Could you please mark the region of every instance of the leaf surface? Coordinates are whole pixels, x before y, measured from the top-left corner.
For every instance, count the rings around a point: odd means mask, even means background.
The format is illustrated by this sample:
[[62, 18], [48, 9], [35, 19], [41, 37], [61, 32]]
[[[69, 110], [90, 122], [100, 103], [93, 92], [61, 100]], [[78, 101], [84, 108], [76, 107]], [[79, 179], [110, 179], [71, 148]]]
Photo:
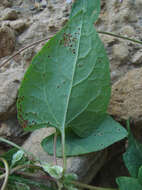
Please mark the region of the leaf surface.
[[18, 183], [23, 183], [28, 185], [32, 187], [33, 188], [34, 186], [36, 190], [37, 188], [40, 190], [56, 190], [52, 188], [47, 186], [47, 184], [42, 183], [44, 182], [40, 182], [30, 179], [28, 179], [21, 177], [13, 175], [10, 175], [9, 178], [9, 189], [12, 190], [14, 189], [10, 189], [12, 185], [13, 185], [17, 182]]
[[142, 185], [142, 165], [139, 169], [138, 174], [138, 180], [141, 185]]
[[[69, 156], [75, 156], [84, 154], [101, 150], [122, 139], [126, 137], [127, 136], [127, 132], [119, 123], [114, 120], [109, 116], [106, 116], [104, 120], [93, 133], [93, 134], [85, 138], [81, 138], [79, 137], [74, 133], [70, 130], [67, 132], [66, 133], [66, 155]], [[48, 137], [47, 137], [43, 140], [41, 144], [44, 150], [50, 154], [53, 155], [53, 142], [54, 136], [52, 135]], [[60, 157], [62, 156], [62, 152], [60, 136], [57, 139], [57, 148], [56, 153], [57, 151], [57, 156]]]
[[119, 187], [119, 190], [141, 190], [142, 189], [142, 185], [139, 183], [137, 178], [127, 177], [120, 177], [116, 179], [116, 181]]
[[[96, 126], [89, 123], [90, 117], [89, 114], [94, 115], [96, 124], [100, 122], [102, 115], [106, 112], [110, 96], [110, 84], [109, 63], [102, 42], [101, 42], [97, 33], [94, 28], [94, 22], [97, 18], [100, 10], [100, 0], [79, 0], [74, 4], [69, 21], [65, 27], [50, 40], [34, 58], [23, 79], [19, 92], [17, 105], [18, 111], [18, 118], [23, 126], [28, 130], [32, 130], [43, 127], [51, 126], [55, 127], [63, 134], [66, 126], [68, 128], [73, 120], [72, 127], [73, 131], [81, 136], [85, 136], [88, 127], [88, 135]], [[84, 114], [86, 118], [86, 123], [78, 130], [77, 123]]]

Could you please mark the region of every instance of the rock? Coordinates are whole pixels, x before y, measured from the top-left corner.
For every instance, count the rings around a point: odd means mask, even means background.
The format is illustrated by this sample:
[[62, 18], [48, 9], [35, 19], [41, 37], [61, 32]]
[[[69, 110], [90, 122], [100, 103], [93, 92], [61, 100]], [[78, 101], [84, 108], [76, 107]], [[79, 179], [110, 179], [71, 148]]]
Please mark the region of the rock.
[[141, 11], [142, 1], [140, 0], [135, 0], [135, 3], [137, 10]]
[[[107, 154], [107, 152], [105, 151], [101, 151], [99, 152], [94, 153], [83, 155], [84, 156], [71, 157], [67, 159], [67, 168], [68, 172], [72, 172], [76, 173], [79, 177], [79, 180], [83, 181], [85, 183], [89, 183], [99, 170], [102, 166], [106, 160]], [[53, 163], [53, 157], [48, 155], [42, 148], [40, 144], [40, 143], [43, 139], [51, 134], [55, 131], [53, 128], [43, 128], [33, 132], [30, 137], [26, 140], [23, 146], [23, 148], [30, 152], [32, 152], [37, 158], [41, 160], [49, 163]], [[59, 158], [57, 159], [58, 165], [62, 165], [62, 159]]]
[[12, 52], [13, 54], [13, 52], [15, 48], [15, 36], [13, 30], [6, 26], [2, 26], [4, 27], [0, 27], [0, 58], [4, 57], [5, 56], [10, 55]]
[[9, 23], [11, 28], [19, 33], [24, 32], [24, 31], [28, 26], [29, 24], [27, 20], [23, 19], [19, 19], [19, 20], [12, 21]]
[[103, 42], [109, 46], [110, 46], [116, 43], [117, 41], [118, 43], [118, 40], [112, 36], [109, 36], [101, 35], [101, 40], [102, 38]]
[[11, 7], [12, 5], [12, 1], [6, 0], [0, 0], [0, 6], [3, 5], [1, 6], [7, 7]]
[[9, 8], [8, 8], [4, 9], [4, 11], [2, 13], [2, 20], [16, 20], [18, 17], [17, 11], [13, 9]]
[[117, 71], [112, 71], [111, 74], [111, 80], [114, 81], [119, 77], [119, 75]]
[[16, 113], [15, 102], [16, 102], [17, 92], [18, 89], [21, 81], [23, 77], [24, 73], [24, 69], [20, 67], [16, 67], [16, 68], [6, 70], [5, 72], [1, 73], [0, 74], [0, 120], [4, 120], [8, 118], [12, 115]]
[[15, 142], [19, 140], [18, 139], [14, 139], [22, 134], [20, 133], [23, 133], [23, 130], [19, 124], [16, 118], [16, 115], [10, 119], [6, 121], [0, 122], [0, 137], [6, 138], [10, 138], [11, 139]]
[[[119, 0], [101, 0], [101, 11], [100, 18], [96, 24], [95, 25], [97, 29], [97, 30], [109, 32], [115, 34], [120, 35], [131, 38], [136, 39], [141, 41], [142, 21], [142, 14], [141, 7], [142, 1], [140, 0], [124, 0], [120, 2]], [[113, 83], [120, 79], [126, 73], [131, 69], [132, 69], [136, 68], [141, 66], [139, 65], [131, 64], [132, 62], [133, 56], [135, 53], [141, 49], [141, 47], [139, 44], [135, 43], [115, 37], [113, 37], [115, 40], [111, 39], [112, 37], [108, 38], [107, 35], [102, 34], [100, 37], [104, 43], [110, 61], [111, 71], [113, 72], [117, 72], [117, 76], [111, 78], [114, 78], [112, 82]], [[123, 50], [119, 53], [117, 50], [117, 45], [119, 44], [124, 45]], [[122, 54], [122, 59], [121, 57]]]
[[[14, 115], [10, 118], [5, 121], [0, 121], [0, 137], [2, 137], [11, 141], [12, 142], [13, 142], [19, 145], [22, 145], [25, 140], [26, 139], [28, 134], [24, 132], [22, 127], [19, 124], [16, 117], [16, 114]], [[2, 153], [5, 153], [12, 147], [8, 144], [3, 142], [3, 144], [0, 140], [0, 156], [2, 151]]]
[[31, 43], [35, 41], [39, 40], [43, 38], [45, 38], [46, 35], [44, 34], [47, 34], [47, 29], [43, 23], [42, 22], [40, 23], [41, 22], [38, 22], [34, 23], [28, 28], [26, 32], [22, 33], [18, 38], [18, 42], [22, 45], [26, 43], [29, 44], [27, 43]]
[[35, 0], [35, 8], [40, 9], [38, 10], [42, 10], [47, 7], [47, 1], [45, 0], [38, 1], [40, 0]]
[[136, 52], [133, 56], [132, 61], [132, 63], [136, 64], [140, 64], [141, 66], [142, 62], [142, 51], [140, 51]]
[[121, 35], [129, 37], [133, 37], [135, 35], [135, 31], [133, 27], [129, 25], [124, 26], [121, 30]]
[[142, 68], [138, 68], [140, 69], [134, 69], [131, 71], [130, 71], [123, 77], [112, 86], [112, 95], [110, 103], [108, 110], [109, 114], [121, 121], [126, 120], [130, 118], [132, 118], [132, 119], [136, 125], [142, 124]]
[[67, 11], [68, 9], [69, 11], [69, 4], [67, 7], [66, 4], [61, 1], [54, 3], [54, 1], [51, 1], [50, 4], [53, 7], [52, 10], [48, 8], [46, 8], [42, 11], [37, 14], [33, 15], [32, 19], [31, 20], [31, 24], [27, 30], [18, 37], [18, 42], [21, 44], [25, 44], [25, 42], [31, 43], [34, 41], [53, 36], [65, 23], [68, 17], [68, 15], [66, 15]]
[[129, 52], [128, 47], [126, 45], [122, 44], [116, 44], [113, 46], [113, 50], [112, 48], [114, 58], [119, 60], [122, 61], [126, 60], [127, 57], [128, 59]]

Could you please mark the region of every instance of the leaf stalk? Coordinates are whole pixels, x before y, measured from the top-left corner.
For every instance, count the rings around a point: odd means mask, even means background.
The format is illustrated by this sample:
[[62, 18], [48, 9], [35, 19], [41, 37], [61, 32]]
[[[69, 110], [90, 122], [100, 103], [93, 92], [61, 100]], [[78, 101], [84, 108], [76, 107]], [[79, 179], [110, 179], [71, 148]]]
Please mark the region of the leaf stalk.
[[62, 151], [63, 165], [63, 170], [65, 174], [66, 168], [66, 160], [65, 147], [65, 132], [62, 132], [61, 139], [62, 137], [61, 141], [62, 139]]
[[56, 131], [54, 135], [54, 148], [53, 146], [54, 150], [54, 164], [57, 165], [57, 160], [56, 151], [57, 137], [58, 136], [57, 131]]

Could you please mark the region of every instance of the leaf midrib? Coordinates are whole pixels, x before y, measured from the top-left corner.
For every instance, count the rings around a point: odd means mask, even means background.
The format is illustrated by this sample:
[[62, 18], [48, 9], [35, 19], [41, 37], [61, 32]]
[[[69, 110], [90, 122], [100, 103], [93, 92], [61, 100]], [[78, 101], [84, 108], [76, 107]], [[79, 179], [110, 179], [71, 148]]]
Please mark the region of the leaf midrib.
[[73, 70], [72, 79], [70, 86], [69, 94], [67, 100], [65, 112], [63, 122], [61, 127], [63, 127], [61, 129], [63, 133], [65, 128], [66, 117], [67, 115], [69, 102], [70, 98], [73, 85], [74, 78], [75, 74], [75, 70], [77, 65], [78, 55], [79, 55], [80, 43], [81, 36], [82, 32], [83, 20], [83, 11], [82, 14], [81, 12], [82, 16], [81, 23], [82, 21], [80, 28], [80, 34], [78, 42], [78, 46], [77, 49], [75, 62]]

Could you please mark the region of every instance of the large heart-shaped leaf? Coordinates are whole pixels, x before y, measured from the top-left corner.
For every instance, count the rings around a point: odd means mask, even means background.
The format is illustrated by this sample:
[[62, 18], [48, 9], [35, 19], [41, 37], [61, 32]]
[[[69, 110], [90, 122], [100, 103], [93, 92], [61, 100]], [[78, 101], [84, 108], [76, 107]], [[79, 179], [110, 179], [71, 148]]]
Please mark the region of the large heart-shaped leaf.
[[[96, 115], [95, 122], [99, 123], [101, 117], [106, 111], [110, 96], [110, 85], [109, 64], [103, 45], [98, 36], [97, 32], [95, 31], [93, 23], [97, 19], [100, 7], [100, 0], [77, 0], [73, 7], [70, 20], [64, 28], [48, 42], [34, 58], [29, 68], [24, 77], [19, 91], [17, 107], [18, 107], [18, 117], [22, 125], [27, 129], [31, 130], [42, 127], [51, 126], [56, 127], [63, 134], [66, 126], [72, 125], [73, 130], [80, 136], [84, 135], [87, 128], [92, 128], [97, 126], [90, 124], [88, 126], [87, 121], [91, 119], [89, 115]], [[78, 130], [76, 119], [80, 121], [81, 114], [86, 115], [86, 121], [85, 125], [82, 125], [81, 130]], [[94, 122], [94, 118], [92, 117]]]
[[[126, 137], [127, 136], [127, 132], [119, 123], [114, 120], [109, 116], [106, 116], [104, 120], [93, 133], [89, 136], [85, 138], [82, 138], [76, 135], [70, 130], [66, 132], [66, 155], [69, 156], [75, 156], [84, 154], [101, 150], [114, 143]], [[52, 136], [47, 137], [43, 140], [41, 144], [44, 150], [50, 154], [53, 155], [53, 149], [54, 135], [50, 135]], [[57, 148], [56, 153], [57, 151], [57, 156], [61, 158], [62, 154], [61, 140], [59, 136], [57, 139], [57, 144], [56, 146]]]

